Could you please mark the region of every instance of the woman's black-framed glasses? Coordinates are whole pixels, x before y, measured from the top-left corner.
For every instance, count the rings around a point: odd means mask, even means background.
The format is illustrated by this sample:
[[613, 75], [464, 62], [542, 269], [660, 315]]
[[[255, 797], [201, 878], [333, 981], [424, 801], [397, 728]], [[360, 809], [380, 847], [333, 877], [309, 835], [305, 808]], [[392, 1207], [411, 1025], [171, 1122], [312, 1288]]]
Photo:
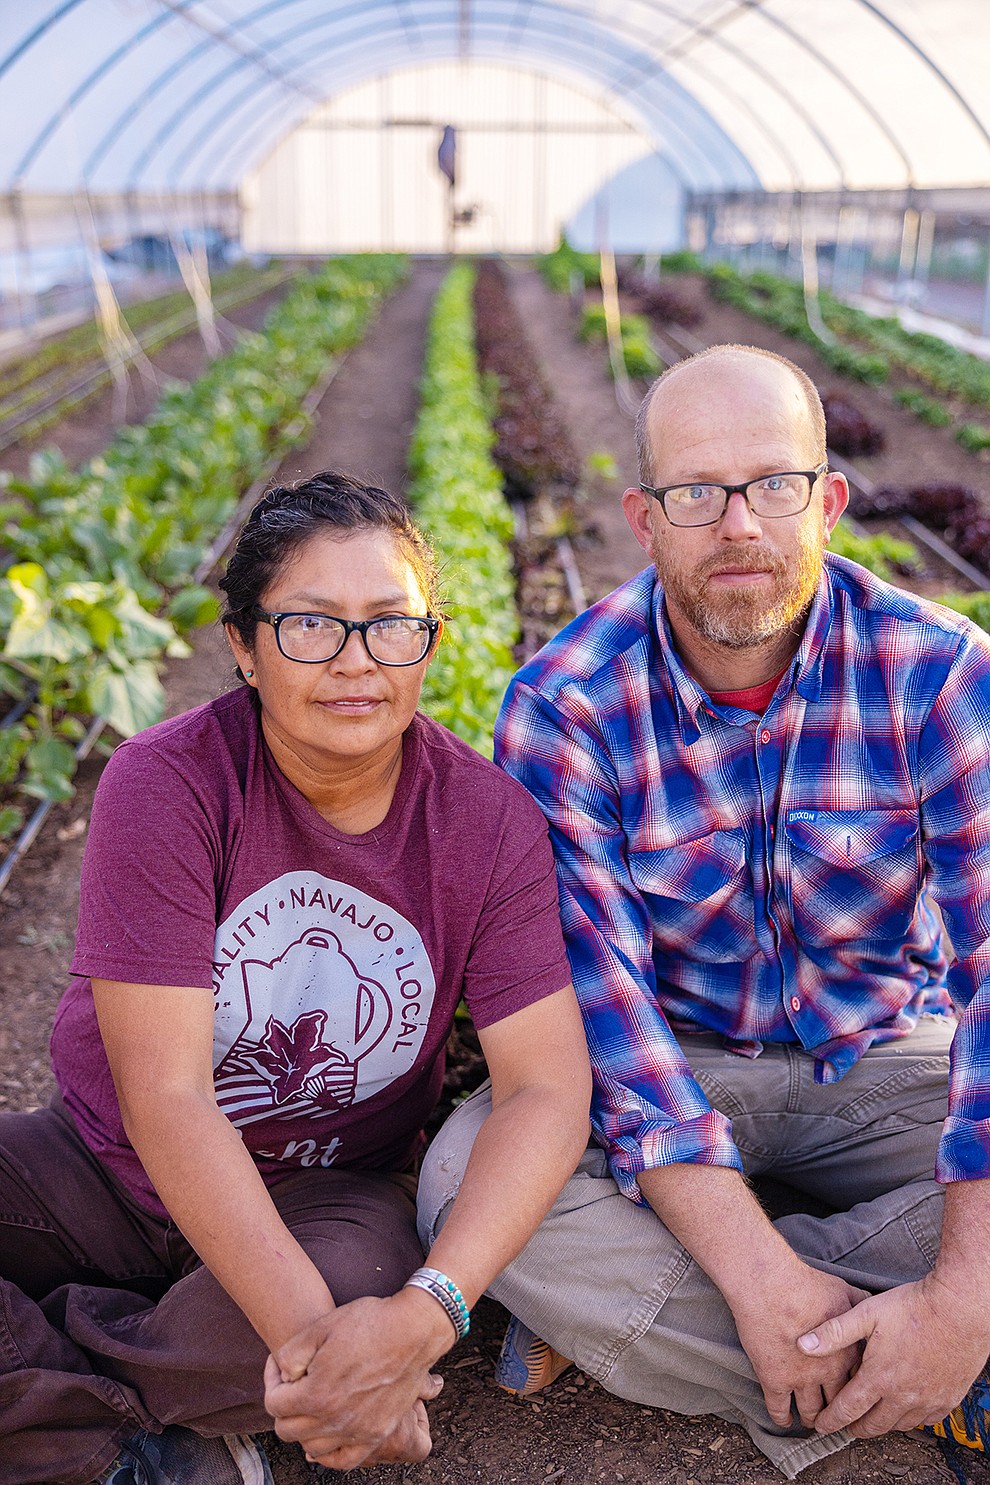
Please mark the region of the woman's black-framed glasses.
[[829, 468], [825, 461], [815, 469], [807, 471], [788, 471], [771, 474], [740, 484], [694, 483], [659, 488], [641, 483], [639, 488], [659, 501], [667, 519], [673, 526], [701, 526], [717, 522], [725, 512], [730, 495], [740, 492], [754, 516], [763, 519], [778, 519], [796, 515], [804, 511], [809, 504], [814, 483]]
[[439, 619], [427, 616], [387, 615], [362, 621], [353, 621], [318, 613], [283, 612], [272, 613], [255, 606], [252, 612], [256, 619], [272, 625], [279, 651], [289, 660], [306, 664], [324, 663], [336, 657], [344, 647], [352, 631], [358, 632], [370, 657], [379, 664], [390, 666], [405, 666], [419, 664], [430, 651], [440, 626]]

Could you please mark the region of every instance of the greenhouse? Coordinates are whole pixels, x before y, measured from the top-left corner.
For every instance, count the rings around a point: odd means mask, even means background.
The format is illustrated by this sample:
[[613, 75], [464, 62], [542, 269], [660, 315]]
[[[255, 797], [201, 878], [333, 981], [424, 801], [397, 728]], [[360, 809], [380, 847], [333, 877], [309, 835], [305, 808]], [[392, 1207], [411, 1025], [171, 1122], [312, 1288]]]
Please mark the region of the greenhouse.
[[[136, 1134], [99, 985], [176, 990], [202, 932], [193, 877], [217, 870], [203, 989], [214, 985], [214, 1073], [217, 1107], [238, 1127], [229, 1162], [342, 1175], [339, 1137], [388, 1086], [411, 1089], [445, 993], [432, 933], [470, 942], [448, 1025], [433, 1051], [414, 1158], [502, 1056], [470, 969], [506, 845], [490, 759], [521, 779], [550, 818], [568, 953], [595, 893], [567, 897], [571, 847], [602, 865], [620, 837], [654, 923], [676, 869], [713, 981], [730, 960], [742, 985], [757, 962], [786, 963], [759, 1036], [716, 1029], [745, 1053], [902, 1035], [909, 1013], [893, 999], [879, 1033], [843, 1001], [807, 1026], [808, 982], [828, 978], [825, 938], [787, 961], [775, 886], [735, 941], [744, 913], [731, 863], [733, 825], [664, 793], [679, 822], [638, 845], [618, 780], [637, 747], [634, 727], [619, 748], [587, 697], [560, 705], [560, 775], [576, 793], [565, 829], [533, 782], [543, 764], [506, 761], [521, 737], [540, 760], [538, 721], [512, 722], [518, 696], [651, 572], [698, 716], [750, 727], [767, 839], [752, 879], [780, 855], [773, 808], [792, 850], [846, 796], [853, 738], [872, 759], [857, 810], [873, 822], [820, 849], [834, 876], [804, 895], [848, 930], [834, 961], [875, 967], [862, 883], [894, 900], [911, 853], [921, 881], [896, 971], [946, 1001], [961, 963], [985, 963], [927, 815], [894, 846], [879, 846], [903, 750], [920, 796], [943, 771], [919, 760], [905, 724], [877, 743], [866, 700], [849, 704], [819, 766], [822, 797], [785, 820], [782, 792], [803, 772], [796, 742], [772, 793], [761, 749], [818, 591], [771, 633], [795, 636], [772, 676], [748, 665], [771, 643], [717, 626], [683, 646], [677, 564], [664, 569], [655, 526], [663, 520], [687, 561], [748, 520], [755, 547], [817, 506], [819, 479], [844, 492], [833, 521], [822, 495], [829, 564], [984, 652], [990, 630], [990, 13], [984, 0], [25, 0], [0, 12], [0, 1338], [7, 1334], [6, 1233], [48, 1229], [35, 1212], [6, 1217], [6, 1118], [68, 1101], [89, 1150], [167, 1226], [184, 1279], [201, 1261], [254, 1325], [278, 1287], [264, 1265], [244, 1304], [166, 1196]], [[622, 1377], [626, 1342], [600, 1362], [563, 1352], [549, 1386], [533, 1394], [510, 1383], [511, 1303], [492, 1281], [466, 1334], [458, 1285], [437, 1267], [409, 1282], [439, 1301], [459, 1338], [439, 1363], [443, 1394], [420, 1385], [430, 1455], [368, 1450], [368, 1479], [386, 1485], [769, 1485], [808, 1464], [807, 1485], [978, 1483], [990, 1457], [990, 1396], [923, 1440], [910, 1425], [812, 1453], [791, 1471], [733, 1404], [718, 1415], [696, 1375], [697, 1413]], [[821, 396], [825, 457], [659, 464], [660, 412], [637, 417], [664, 371], [671, 406], [707, 360], [716, 389], [748, 347]], [[355, 781], [373, 708], [409, 711], [394, 768], [411, 756], [414, 727], [475, 769], [464, 811], [445, 784], [464, 837], [432, 906], [441, 847], [415, 837], [383, 867], [382, 896], [349, 860], [355, 835], [377, 848], [388, 840], [392, 803], [375, 815]], [[331, 826], [306, 896], [267, 786], [255, 820], [182, 813], [210, 790], [210, 747], [184, 753], [187, 782], [174, 798], [146, 769], [129, 793], [118, 781], [142, 749], [171, 747], [186, 719], [257, 710], [258, 754], [284, 794]], [[0, 1365], [0, 1485], [88, 1485], [80, 1434], [18, 1419], [20, 1373]], [[362, 513], [317, 536], [250, 550], [268, 580], [241, 610], [235, 576], [261, 502], [321, 500], [294, 490], [325, 470]], [[194, 1429], [223, 1443], [254, 1485], [305, 1485], [349, 1467], [345, 1444], [308, 1456], [295, 1434], [268, 1417]], [[149, 1463], [170, 1416], [103, 1377], [121, 1417], [143, 1419], [112, 1485], [226, 1485], [228, 1474]], [[99, 967], [96, 938], [122, 902], [187, 949], [159, 977]], [[824, 1220], [844, 1208], [766, 1164], [756, 1173], [765, 1212]], [[945, 744], [984, 769], [990, 695], [971, 734], [950, 688], [929, 698]], [[627, 969], [640, 919], [622, 917], [625, 887], [600, 889], [608, 978]], [[292, 735], [308, 680], [353, 668], [353, 694], [320, 701], [329, 741]], [[289, 863], [265, 899], [260, 876], [224, 911], [254, 823], [258, 851]], [[934, 649], [904, 681], [892, 641], [874, 668], [909, 710], [938, 661]], [[359, 596], [374, 537], [408, 555], [387, 568], [392, 607]], [[515, 964], [536, 963], [536, 885], [504, 890], [521, 925]], [[617, 993], [602, 1046], [644, 1035], [641, 1007]], [[346, 1012], [307, 999], [323, 955], [348, 986]], [[293, 965], [296, 1023], [253, 1005]], [[94, 1044], [101, 1078], [81, 1115], [67, 1091]], [[609, 1256], [561, 1248], [561, 1271], [609, 1273]], [[762, 582], [787, 556], [745, 559], [726, 585]], [[692, 447], [743, 427], [730, 396]], [[550, 1366], [560, 1342], [532, 1335], [524, 1366]], [[667, 1297], [637, 1296], [636, 1341]], [[731, 688], [697, 657], [733, 651]], [[631, 1120], [642, 1072], [609, 1096]], [[334, 608], [308, 551], [335, 571]], [[562, 1079], [567, 1038], [540, 1063]], [[162, 1277], [141, 1279], [147, 1303], [167, 1292]], [[363, 1147], [361, 1173], [393, 1168]]]
[[[442, 251], [497, 252], [550, 250], [562, 229], [580, 246], [655, 253], [676, 246], [781, 251], [809, 230], [838, 257], [893, 253], [909, 277], [925, 281], [932, 264], [985, 260], [990, 156], [981, 8], [972, 0], [876, 4], [863, 0], [787, 0], [605, 4], [515, 3], [306, 3], [234, 4], [41, 0], [12, 9], [3, 21], [0, 77], [7, 120], [0, 161], [5, 293], [32, 291], [94, 244], [134, 256], [143, 240], [183, 233], [237, 243], [249, 252]], [[456, 182], [437, 170], [436, 149], [445, 128], [455, 130]]]

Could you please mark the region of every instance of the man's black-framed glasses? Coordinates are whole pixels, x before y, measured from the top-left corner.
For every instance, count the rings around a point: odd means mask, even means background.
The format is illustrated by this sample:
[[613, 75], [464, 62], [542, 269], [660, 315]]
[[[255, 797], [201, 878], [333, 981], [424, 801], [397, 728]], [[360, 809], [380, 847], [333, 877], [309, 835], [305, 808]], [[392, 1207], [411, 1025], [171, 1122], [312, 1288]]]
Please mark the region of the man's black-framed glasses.
[[440, 626], [439, 619], [427, 616], [387, 615], [362, 621], [347, 620], [320, 613], [286, 612], [271, 613], [256, 606], [253, 611], [254, 618], [272, 625], [279, 650], [287, 659], [306, 664], [324, 663], [333, 659], [343, 649], [352, 631], [358, 632], [370, 657], [379, 664], [390, 666], [405, 666], [419, 664], [429, 652]]
[[788, 471], [771, 474], [740, 484], [694, 483], [657, 488], [640, 482], [639, 488], [659, 501], [667, 519], [674, 526], [702, 526], [716, 523], [725, 512], [729, 499], [735, 492], [742, 495], [753, 515], [761, 519], [778, 519], [796, 515], [808, 508], [814, 483], [828, 468], [826, 460], [815, 469], [807, 471]]

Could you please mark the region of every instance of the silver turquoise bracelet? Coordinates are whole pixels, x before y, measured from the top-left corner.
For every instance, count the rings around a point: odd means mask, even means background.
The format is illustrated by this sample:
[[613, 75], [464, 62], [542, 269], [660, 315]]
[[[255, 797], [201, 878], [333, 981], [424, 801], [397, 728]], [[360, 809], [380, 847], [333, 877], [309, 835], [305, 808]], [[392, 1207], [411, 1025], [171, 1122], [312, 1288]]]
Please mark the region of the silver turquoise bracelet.
[[443, 1273], [431, 1267], [421, 1267], [410, 1276], [403, 1287], [417, 1287], [428, 1293], [440, 1303], [454, 1328], [457, 1342], [464, 1339], [470, 1331], [470, 1312], [461, 1292], [455, 1283]]

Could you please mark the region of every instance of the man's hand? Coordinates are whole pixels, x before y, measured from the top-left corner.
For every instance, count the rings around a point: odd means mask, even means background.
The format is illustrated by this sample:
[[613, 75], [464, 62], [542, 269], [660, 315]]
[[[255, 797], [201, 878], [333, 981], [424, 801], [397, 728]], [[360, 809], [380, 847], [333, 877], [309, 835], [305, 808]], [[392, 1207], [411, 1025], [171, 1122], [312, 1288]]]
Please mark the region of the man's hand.
[[327, 1313], [287, 1342], [268, 1361], [265, 1374], [265, 1405], [281, 1438], [301, 1443], [312, 1460], [336, 1469], [350, 1469], [365, 1463], [423, 1460], [430, 1451], [430, 1434], [423, 1403], [438, 1395], [443, 1381], [429, 1369], [454, 1341], [453, 1329], [442, 1308], [420, 1290], [404, 1289], [388, 1299], [362, 1298]]
[[765, 1288], [730, 1300], [741, 1343], [760, 1383], [771, 1419], [782, 1428], [793, 1424], [792, 1398], [802, 1425], [813, 1427], [824, 1408], [840, 1390], [859, 1364], [859, 1350], [855, 1336], [829, 1350], [799, 1350], [795, 1340], [807, 1329], [807, 1317], [814, 1313], [834, 1324], [833, 1316], [848, 1319], [865, 1294], [836, 1277], [813, 1269], [795, 1257], [786, 1267], [770, 1291]]
[[719, 1166], [676, 1164], [642, 1172], [637, 1179], [651, 1206], [718, 1287], [731, 1310], [740, 1339], [760, 1383], [771, 1419], [781, 1427], [792, 1426], [792, 1395], [802, 1423], [809, 1427], [859, 1363], [856, 1344], [841, 1346], [827, 1356], [804, 1355], [797, 1347], [797, 1338], [826, 1319], [843, 1314], [866, 1295], [838, 1278], [809, 1267], [794, 1251], [770, 1221], [737, 1171]]
[[959, 1403], [987, 1361], [988, 1341], [985, 1325], [976, 1324], [975, 1307], [932, 1275], [876, 1295], [800, 1337], [798, 1346], [805, 1355], [823, 1358], [846, 1353], [851, 1345], [866, 1342], [860, 1368], [816, 1420], [815, 1427], [824, 1434], [844, 1427], [857, 1438], [875, 1437], [891, 1430], [906, 1430], [940, 1421]]

